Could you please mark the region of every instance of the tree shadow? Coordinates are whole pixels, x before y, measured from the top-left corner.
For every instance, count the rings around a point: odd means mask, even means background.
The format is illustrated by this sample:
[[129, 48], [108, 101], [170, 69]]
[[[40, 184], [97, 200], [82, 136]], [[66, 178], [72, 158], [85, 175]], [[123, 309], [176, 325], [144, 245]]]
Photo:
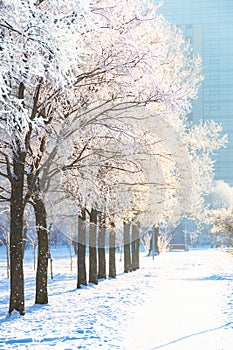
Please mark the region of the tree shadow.
[[213, 328], [198, 332], [193, 334], [187, 335], [177, 339], [171, 341], [160, 345], [152, 348], [150, 350], [162, 349], [163, 348], [168, 346], [182, 341], [186, 339], [207, 333], [215, 331], [223, 328], [227, 328], [233, 325], [233, 322], [228, 322], [230, 323], [227, 323], [218, 327]]

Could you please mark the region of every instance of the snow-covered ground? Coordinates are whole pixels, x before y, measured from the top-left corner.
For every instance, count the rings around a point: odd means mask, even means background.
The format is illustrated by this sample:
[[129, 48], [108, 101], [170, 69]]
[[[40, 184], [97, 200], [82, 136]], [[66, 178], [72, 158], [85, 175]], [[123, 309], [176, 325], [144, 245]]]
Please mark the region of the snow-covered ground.
[[141, 267], [138, 271], [123, 275], [123, 262], [119, 260], [120, 255], [117, 256], [117, 264], [118, 274], [116, 279], [101, 280], [98, 286], [90, 285], [82, 289], [76, 290], [76, 262], [73, 260], [73, 271], [70, 271], [69, 250], [64, 247], [52, 251], [53, 259], [54, 280], [49, 279], [49, 304], [44, 306], [34, 305], [35, 279], [35, 274], [33, 270], [32, 251], [26, 251], [25, 264], [25, 280], [26, 314], [23, 318], [15, 314], [7, 318], [9, 291], [9, 281], [6, 277], [5, 251], [1, 246], [0, 251], [0, 349], [38, 349], [45, 350], [50, 348], [67, 350], [80, 349], [94, 349], [147, 350], [163, 349], [174, 350], [233, 350], [233, 256], [219, 250], [191, 250], [187, 252], [166, 252], [155, 258], [146, 257], [146, 253], [141, 253]]

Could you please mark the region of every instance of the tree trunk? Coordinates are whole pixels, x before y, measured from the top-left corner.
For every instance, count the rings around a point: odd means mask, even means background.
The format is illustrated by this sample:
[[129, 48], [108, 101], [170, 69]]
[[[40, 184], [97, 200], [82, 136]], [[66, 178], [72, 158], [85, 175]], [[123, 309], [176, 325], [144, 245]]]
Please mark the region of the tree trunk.
[[115, 231], [114, 227], [116, 226], [114, 224], [111, 220], [110, 224], [109, 241], [109, 277], [114, 278], [116, 277], [116, 267], [115, 250]]
[[18, 311], [21, 315], [25, 315], [24, 296], [24, 284], [23, 261], [23, 227], [24, 205], [23, 201], [24, 179], [25, 160], [26, 154], [22, 152], [18, 148], [18, 152], [14, 154], [13, 161], [13, 175], [11, 181], [11, 191], [10, 214], [10, 295], [9, 314], [11, 314], [14, 310]]
[[97, 251], [96, 247], [97, 233], [97, 211], [93, 209], [92, 208], [90, 215], [90, 223], [89, 242], [89, 282], [91, 283], [98, 284], [97, 262]]
[[104, 216], [105, 215], [100, 215], [99, 218], [99, 224], [98, 243], [98, 279], [106, 278], [106, 261], [105, 248], [106, 242], [105, 244], [106, 238], [106, 220]]
[[127, 273], [132, 271], [131, 255], [130, 248], [130, 222], [125, 222], [124, 220], [124, 272]]
[[135, 228], [135, 224], [132, 224], [132, 241], [131, 245], [132, 255], [132, 271], [135, 271], [136, 269], [136, 242], [135, 233], [136, 235]]
[[36, 224], [38, 239], [38, 258], [37, 262], [36, 285], [36, 293], [35, 304], [47, 304], [48, 302], [47, 279], [48, 281], [48, 263], [49, 243], [47, 226], [46, 217], [46, 212], [45, 205], [42, 198], [40, 198], [40, 194], [35, 194], [33, 200], [33, 205], [35, 213]]
[[137, 226], [137, 232], [136, 247], [136, 260], [135, 265], [136, 263], [136, 269], [139, 269], [140, 267], [140, 225], [138, 221]]
[[139, 237], [139, 233], [138, 228], [136, 223], [132, 223], [132, 269], [134, 272], [137, 268], [138, 261], [137, 252], [138, 254], [137, 247], [137, 242]]
[[77, 288], [81, 288], [81, 285], [87, 285], [86, 268], [86, 228], [85, 224], [86, 216], [85, 209], [83, 209], [82, 212], [81, 216], [78, 217], [78, 250], [77, 255], [78, 267], [78, 271]]
[[132, 270], [134, 271], [138, 269], [139, 269], [139, 258], [140, 246], [139, 229], [139, 224], [137, 223], [133, 223], [132, 226]]
[[159, 253], [158, 237], [159, 233], [159, 228], [154, 226], [153, 226], [154, 242], [154, 251], [156, 255], [159, 255], [160, 251]]

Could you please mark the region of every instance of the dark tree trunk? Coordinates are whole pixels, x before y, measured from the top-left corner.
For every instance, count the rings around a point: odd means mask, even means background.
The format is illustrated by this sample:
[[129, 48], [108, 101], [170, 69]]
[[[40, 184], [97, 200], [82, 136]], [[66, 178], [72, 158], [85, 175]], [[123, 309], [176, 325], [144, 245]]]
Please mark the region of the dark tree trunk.
[[90, 215], [90, 222], [89, 241], [89, 282], [91, 283], [98, 284], [98, 280], [97, 263], [97, 250], [96, 246], [97, 238], [97, 217], [98, 215], [96, 210], [92, 209]]
[[13, 159], [13, 175], [11, 181], [11, 191], [10, 214], [10, 295], [9, 314], [11, 314], [14, 310], [18, 311], [21, 315], [25, 315], [24, 296], [24, 284], [23, 261], [23, 226], [24, 222], [23, 218], [24, 214], [23, 191], [24, 187], [24, 178], [25, 160], [26, 154], [18, 150], [17, 155], [15, 152]]
[[109, 277], [114, 278], [116, 277], [116, 264], [115, 253], [116, 249], [115, 244], [115, 226], [113, 222], [111, 220], [110, 224], [109, 239]]
[[132, 241], [131, 245], [132, 255], [132, 271], [135, 271], [136, 269], [136, 243], [134, 235], [135, 235], [134, 228], [135, 230], [135, 226], [136, 225], [132, 224]]
[[152, 252], [153, 256], [159, 254], [159, 249], [158, 240], [159, 228], [154, 225], [152, 229], [152, 232], [150, 240], [150, 245], [148, 255], [149, 256], [150, 256]]
[[139, 229], [139, 224], [137, 223], [133, 223], [132, 226], [132, 270], [134, 271], [138, 269], [139, 269], [139, 256], [140, 246]]
[[125, 222], [124, 220], [124, 272], [127, 273], [132, 271], [131, 255], [130, 248], [130, 222]]
[[45, 205], [42, 198], [36, 194], [33, 198], [33, 207], [34, 207], [36, 223], [38, 239], [38, 257], [37, 262], [36, 285], [36, 293], [35, 304], [47, 304], [48, 302], [47, 279], [48, 281], [48, 263], [49, 243], [47, 226], [46, 213]]
[[100, 215], [99, 218], [99, 224], [98, 243], [98, 277], [99, 279], [106, 278], [106, 257], [105, 253], [106, 237], [106, 220], [104, 216], [105, 215]]
[[155, 254], [159, 255], [157, 254], [161, 253], [159, 251], [158, 238], [159, 232], [159, 228], [154, 226], [153, 228], [154, 240], [154, 248]]
[[137, 226], [138, 232], [138, 237], [136, 241], [136, 269], [139, 269], [140, 267], [140, 227], [139, 222]]
[[131, 243], [132, 249], [132, 270], [135, 271], [137, 269], [136, 264], [137, 259], [136, 254], [136, 240], [138, 239], [137, 235], [138, 231], [137, 233], [137, 227], [135, 223], [132, 223], [132, 245]]
[[77, 284], [77, 288], [81, 288], [81, 285], [87, 285], [86, 266], [86, 222], [85, 224], [86, 216], [85, 209], [83, 209], [81, 214], [78, 218], [78, 249], [77, 253], [78, 273]]

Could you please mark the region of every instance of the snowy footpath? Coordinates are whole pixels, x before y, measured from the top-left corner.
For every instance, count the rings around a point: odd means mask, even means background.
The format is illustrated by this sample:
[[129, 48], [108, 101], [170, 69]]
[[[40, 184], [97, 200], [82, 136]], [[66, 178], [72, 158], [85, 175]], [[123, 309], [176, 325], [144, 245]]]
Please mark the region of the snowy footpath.
[[46, 350], [52, 348], [62, 350], [87, 349], [154, 350], [158, 349], [171, 350], [233, 350], [233, 256], [219, 250], [191, 250], [187, 252], [165, 252], [156, 258], [146, 257], [146, 253], [141, 253], [141, 267], [138, 271], [123, 275], [123, 263], [117, 255], [117, 264], [118, 274], [116, 279], [101, 280], [98, 286], [90, 285], [81, 289], [76, 290], [76, 264], [73, 260], [73, 271], [70, 271], [69, 251], [64, 247], [53, 252], [53, 260], [54, 280], [49, 279], [49, 304], [44, 306], [34, 305], [35, 279], [35, 273], [33, 269], [32, 252], [27, 250], [25, 260], [25, 282], [26, 314], [23, 318], [15, 314], [7, 318], [9, 291], [9, 281], [6, 277], [5, 258], [4, 248], [0, 248], [0, 349], [37, 349]]

